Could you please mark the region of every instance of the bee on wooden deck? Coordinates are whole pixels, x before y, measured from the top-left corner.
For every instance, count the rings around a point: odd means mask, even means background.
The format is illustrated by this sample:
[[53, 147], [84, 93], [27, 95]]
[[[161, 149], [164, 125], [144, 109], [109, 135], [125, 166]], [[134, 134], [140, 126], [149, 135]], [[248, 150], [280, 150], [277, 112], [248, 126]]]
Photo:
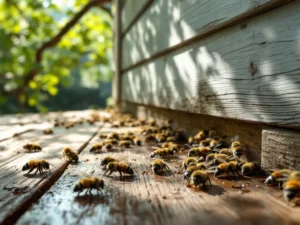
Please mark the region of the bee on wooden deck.
[[264, 183], [274, 186], [274, 185], [278, 185], [278, 188], [281, 189], [283, 184], [283, 180], [287, 178], [292, 172], [291, 170], [287, 169], [281, 169], [283, 170], [278, 170], [271, 173], [266, 179]]
[[78, 158], [78, 154], [71, 149], [72, 148], [67, 147], [63, 149], [62, 152], [62, 156], [63, 158], [67, 158], [70, 162], [78, 162], [79, 156]]
[[105, 139], [109, 136], [106, 134], [101, 134], [98, 136], [102, 139]]
[[206, 147], [193, 147], [195, 148], [191, 148], [188, 152], [188, 157], [201, 157], [201, 156], [205, 158], [210, 151], [210, 149]]
[[192, 185], [196, 188], [200, 188], [200, 185], [202, 185], [202, 187], [206, 185], [206, 183], [209, 183], [210, 187], [212, 185], [208, 174], [206, 171], [200, 170], [195, 170], [188, 179], [187, 182], [187, 186], [192, 186]]
[[41, 160], [36, 159], [28, 161], [22, 168], [22, 172], [23, 171], [29, 170], [27, 174], [28, 174], [34, 170], [35, 169], [36, 169], [35, 174], [39, 171], [41, 173], [43, 173], [43, 170], [49, 170], [50, 172], [50, 163], [49, 163], [45, 160], [41, 159]]
[[299, 197], [300, 197], [300, 180], [298, 179], [290, 179], [292, 180], [288, 180], [284, 185], [283, 192], [284, 199], [287, 201], [292, 201], [294, 198]]
[[156, 126], [156, 121], [152, 119], [147, 121], [146, 120], [146, 124], [150, 126]]
[[167, 138], [165, 134], [163, 134], [159, 133], [158, 135], [157, 133], [155, 137], [157, 142], [160, 143], [165, 142]]
[[100, 152], [102, 149], [103, 145], [101, 143], [98, 143], [94, 144], [90, 150], [91, 153]]
[[[173, 156], [175, 152], [172, 149], [168, 148], [164, 148], [162, 149], [158, 148], [150, 154], [150, 158], [154, 158], [155, 156], [159, 156], [163, 158], [165, 157], [169, 157]], [[152, 147], [155, 148], [157, 147]]]
[[68, 122], [70, 123], [65, 123], [64, 126], [65, 129], [69, 129], [74, 127], [76, 125], [72, 122]]
[[237, 135], [233, 138], [233, 142], [232, 142], [230, 150], [235, 157], [241, 157], [244, 153], [244, 148], [238, 140], [239, 140], [239, 137]]
[[171, 171], [167, 164], [162, 160], [158, 159], [157, 159], [153, 161], [152, 162], [150, 166], [151, 169], [154, 174], [159, 175], [166, 171]]
[[218, 159], [222, 159], [226, 161], [230, 161], [231, 158], [228, 155], [224, 154], [219, 154], [211, 153], [207, 155], [205, 159], [205, 162], [208, 163], [214, 162], [213, 163], [214, 165], [218, 164], [217, 158]]
[[[235, 176], [240, 176], [239, 169], [240, 171], [240, 167], [238, 162], [234, 161], [229, 161], [231, 162], [224, 162], [220, 164], [217, 166], [215, 171], [214, 176], [217, 177], [224, 174], [224, 173], [228, 174], [230, 173]], [[213, 167], [209, 168], [212, 169], [212, 168]]]
[[240, 163], [241, 165], [241, 174], [244, 176], [252, 176], [260, 172], [260, 165], [259, 167], [258, 163], [254, 162], [244, 162]]
[[49, 134], [53, 134], [53, 130], [51, 129], [47, 129], [43, 131], [44, 134], [49, 135]]
[[108, 151], [111, 151], [113, 149], [113, 145], [109, 143], [107, 144], [106, 144], [102, 147]]
[[109, 156], [106, 156], [101, 162], [101, 166], [107, 166], [107, 164], [109, 164], [111, 162], [119, 162], [119, 160]]
[[130, 148], [131, 142], [130, 141], [122, 140], [124, 141], [120, 141], [119, 146], [122, 148]]
[[186, 157], [182, 163], [182, 169], [183, 167], [186, 171], [187, 167], [191, 164], [195, 164], [195, 166], [198, 162], [197, 158], [195, 157], [187, 157], [187, 159]]
[[108, 171], [110, 173], [106, 176], [110, 176], [113, 172], [119, 172], [120, 176], [121, 179], [123, 176], [123, 174], [121, 173], [132, 175], [134, 175], [134, 171], [133, 170], [129, 165], [125, 163], [115, 162], [112, 162], [108, 163], [106, 167], [107, 169], [104, 174], [105, 176]]
[[220, 154], [224, 154], [230, 156], [232, 156], [232, 151], [231, 153], [230, 149], [226, 148], [221, 148], [223, 149], [215, 149], [212, 151], [219, 153]]
[[185, 169], [184, 175], [184, 179], [187, 180], [191, 175], [194, 171], [199, 170], [206, 170], [207, 168], [206, 164], [204, 163], [200, 163], [194, 164], [196, 163], [190, 163], [186, 170]]
[[22, 147], [28, 151], [28, 152], [35, 151], [41, 151], [42, 149], [40, 145], [35, 143], [29, 143], [25, 145]]
[[131, 141], [132, 142], [134, 137], [132, 136], [134, 135], [125, 134], [124, 135], [120, 135], [120, 140], [125, 141]]
[[197, 142], [199, 142], [207, 138], [209, 134], [209, 132], [205, 130], [203, 130], [199, 131], [194, 137], [194, 140]]
[[93, 177], [86, 175], [86, 178], [84, 178], [78, 181], [75, 185], [73, 190], [74, 192], [78, 192], [78, 196], [83, 190], [86, 190], [86, 194], [85, 192], [86, 195], [88, 191], [91, 196], [91, 194], [92, 189], [94, 189], [97, 191], [97, 195], [100, 190], [102, 192], [103, 188], [105, 191], [106, 187], [104, 182], [105, 181], [97, 177]]
[[142, 141], [141, 140], [140, 138], [136, 137], [134, 137], [133, 142], [135, 145], [140, 146], [141, 146]]
[[145, 140], [146, 143], [152, 141], [156, 141], [156, 139], [154, 135], [150, 134], [146, 135], [144, 142]]
[[109, 139], [114, 139], [119, 140], [120, 138], [118, 133], [113, 132], [107, 135], [108, 140]]
[[107, 140], [103, 140], [102, 143], [104, 145], [111, 144], [112, 145], [116, 145], [120, 142], [116, 139], [105, 139]]

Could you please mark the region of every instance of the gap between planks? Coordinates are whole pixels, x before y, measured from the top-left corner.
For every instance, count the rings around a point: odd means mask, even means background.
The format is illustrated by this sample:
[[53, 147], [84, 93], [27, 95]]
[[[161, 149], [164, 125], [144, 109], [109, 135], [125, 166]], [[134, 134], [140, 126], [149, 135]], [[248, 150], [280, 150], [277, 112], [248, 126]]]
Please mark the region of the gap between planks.
[[[40, 182], [34, 191], [19, 203], [19, 205], [7, 214], [4, 218], [0, 224], [0, 225], [13, 224], [30, 208], [31, 204], [35, 202], [44, 195], [49, 188], [58, 180], [67, 168], [70, 163], [69, 161], [66, 161], [58, 168], [45, 180]], [[77, 151], [79, 155], [82, 151], [88, 144], [97, 134], [101, 129], [104, 125], [105, 124], [101, 124], [100, 126], [88, 140], [77, 150]]]

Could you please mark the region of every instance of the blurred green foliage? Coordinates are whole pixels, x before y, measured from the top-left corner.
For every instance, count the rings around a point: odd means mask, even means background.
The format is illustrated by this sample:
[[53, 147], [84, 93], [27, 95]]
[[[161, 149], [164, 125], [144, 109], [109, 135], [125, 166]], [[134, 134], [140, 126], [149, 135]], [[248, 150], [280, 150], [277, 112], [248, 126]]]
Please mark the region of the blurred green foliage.
[[[46, 50], [43, 55], [43, 59], [40, 64], [36, 63], [35, 57], [37, 49], [45, 42], [49, 40], [59, 32], [62, 28], [89, 0], [69, 0], [65, 1], [41, 0], [28, 1], [10, 0], [0, 0], [0, 99], [0, 113], [15, 112], [20, 110], [19, 106], [23, 105], [42, 111], [52, 110], [47, 102], [54, 96], [58, 95], [60, 91], [75, 84], [73, 75], [76, 71], [77, 79], [82, 82], [72, 89], [78, 91], [82, 87], [86, 92], [86, 88], [92, 88], [97, 89], [101, 81], [107, 82], [111, 80], [112, 76], [112, 20], [110, 15], [99, 8], [95, 7], [88, 11], [63, 37], [59, 43], [55, 46]], [[34, 69], [39, 69], [39, 73], [29, 82], [25, 92], [17, 96], [13, 96], [14, 91], [20, 87], [24, 86], [26, 76]], [[68, 94], [64, 92], [64, 97]], [[70, 92], [74, 96], [74, 92]]]

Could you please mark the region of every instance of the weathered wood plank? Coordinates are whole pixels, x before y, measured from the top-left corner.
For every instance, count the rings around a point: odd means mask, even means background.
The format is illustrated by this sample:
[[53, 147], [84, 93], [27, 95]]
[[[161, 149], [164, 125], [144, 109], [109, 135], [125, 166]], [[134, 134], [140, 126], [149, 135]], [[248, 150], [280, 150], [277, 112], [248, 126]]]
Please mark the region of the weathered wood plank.
[[[10, 224], [17, 219], [21, 212], [31, 205], [29, 205], [31, 200], [43, 194], [42, 190], [47, 186], [51, 185], [51, 182], [55, 182], [55, 176], [63, 172], [63, 167], [69, 164], [60, 158], [61, 151], [64, 147], [68, 146], [75, 150], [80, 149], [98, 129], [99, 123], [92, 126], [85, 124], [83, 124], [67, 130], [62, 127], [54, 128], [54, 135], [42, 135], [42, 130], [36, 130], [22, 135], [4, 150], [9, 152], [1, 161], [0, 165], [2, 173], [0, 175], [1, 184], [0, 185], [0, 224]], [[52, 169], [53, 173], [48, 173], [32, 175], [25, 175], [25, 173], [21, 171], [21, 167], [31, 159], [44, 159], [53, 164]], [[41, 152], [33, 153], [23, 153], [22, 148], [23, 144], [32, 141], [39, 142], [42, 148], [43, 148]], [[9, 143], [10, 140], [6, 141]]]
[[190, 0], [185, 1], [177, 0], [170, 1], [156, 0], [126, 35], [123, 44], [123, 70], [141, 61], [167, 49], [190, 40], [197, 36], [205, 36], [206, 33], [216, 32], [242, 20], [246, 20], [250, 17], [279, 5], [289, 2], [289, 0], [268, 0], [250, 1], [228, 0], [223, 1], [213, 0], [208, 1]]
[[0, 125], [20, 125], [20, 126], [28, 124], [37, 124], [48, 121], [48, 122], [52, 121], [57, 118], [61, 120], [66, 119], [74, 118], [75, 117], [79, 118], [83, 118], [87, 116], [93, 112], [93, 110], [82, 110], [78, 111], [74, 110], [76, 111], [55, 112], [51, 112], [43, 114], [34, 113], [18, 114], [13, 114], [1, 115], [0, 118]]
[[128, 0], [130, 1], [125, 1], [122, 11], [121, 16], [120, 14], [122, 21], [122, 31], [125, 31], [133, 20], [141, 8], [145, 5], [148, 0]]
[[[150, 146], [134, 147], [123, 152], [104, 153], [93, 155], [88, 152], [90, 145], [81, 153], [82, 162], [76, 166], [70, 166], [58, 182], [27, 212], [20, 219], [16, 224], [57, 224], [64, 223], [65, 225], [78, 223], [83, 224], [95, 223], [100, 224], [216, 224], [220, 223], [227, 224], [299, 224], [298, 209], [292, 208], [282, 201], [279, 191], [269, 188], [257, 181], [243, 180], [212, 179], [213, 187], [207, 187], [202, 191], [198, 191], [185, 187], [182, 174], [176, 174], [162, 177], [142, 172], [148, 170], [151, 161], [149, 157]], [[76, 196], [72, 190], [79, 178], [78, 171], [83, 171], [97, 177], [104, 172], [100, 167], [101, 160], [108, 155], [116, 157], [130, 163], [136, 170], [136, 176], [132, 178], [128, 177], [121, 182], [117, 174], [110, 177], [103, 177], [109, 189], [103, 197], [95, 196]], [[183, 156], [168, 161], [172, 170], [177, 171]], [[244, 185], [245, 189], [235, 189], [231, 186]], [[110, 129], [104, 130], [100, 132], [112, 131]]]
[[297, 22], [300, 18], [300, 3], [296, 1], [256, 18], [248, 21], [245, 29], [237, 25], [183, 49], [127, 72], [122, 78], [122, 92], [123, 100], [148, 105], [178, 110], [221, 117], [274, 124], [300, 128], [300, 82], [299, 65], [300, 55], [298, 51], [298, 33], [300, 26]]
[[284, 168], [300, 170], [300, 133], [298, 132], [282, 129], [271, 128], [269, 129], [264, 129], [262, 132], [262, 166], [266, 169], [282, 169]]

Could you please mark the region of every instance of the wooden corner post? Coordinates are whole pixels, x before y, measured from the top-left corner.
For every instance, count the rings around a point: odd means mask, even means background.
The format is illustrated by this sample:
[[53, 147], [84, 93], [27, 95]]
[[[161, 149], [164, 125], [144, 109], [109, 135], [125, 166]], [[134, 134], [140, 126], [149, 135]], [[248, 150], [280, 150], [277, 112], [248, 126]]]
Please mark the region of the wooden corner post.
[[115, 7], [114, 20], [114, 53], [115, 69], [115, 73], [113, 83], [113, 94], [114, 102], [117, 108], [119, 108], [121, 101], [121, 69], [122, 53], [121, 32], [121, 12], [122, 0], [114, 0]]

